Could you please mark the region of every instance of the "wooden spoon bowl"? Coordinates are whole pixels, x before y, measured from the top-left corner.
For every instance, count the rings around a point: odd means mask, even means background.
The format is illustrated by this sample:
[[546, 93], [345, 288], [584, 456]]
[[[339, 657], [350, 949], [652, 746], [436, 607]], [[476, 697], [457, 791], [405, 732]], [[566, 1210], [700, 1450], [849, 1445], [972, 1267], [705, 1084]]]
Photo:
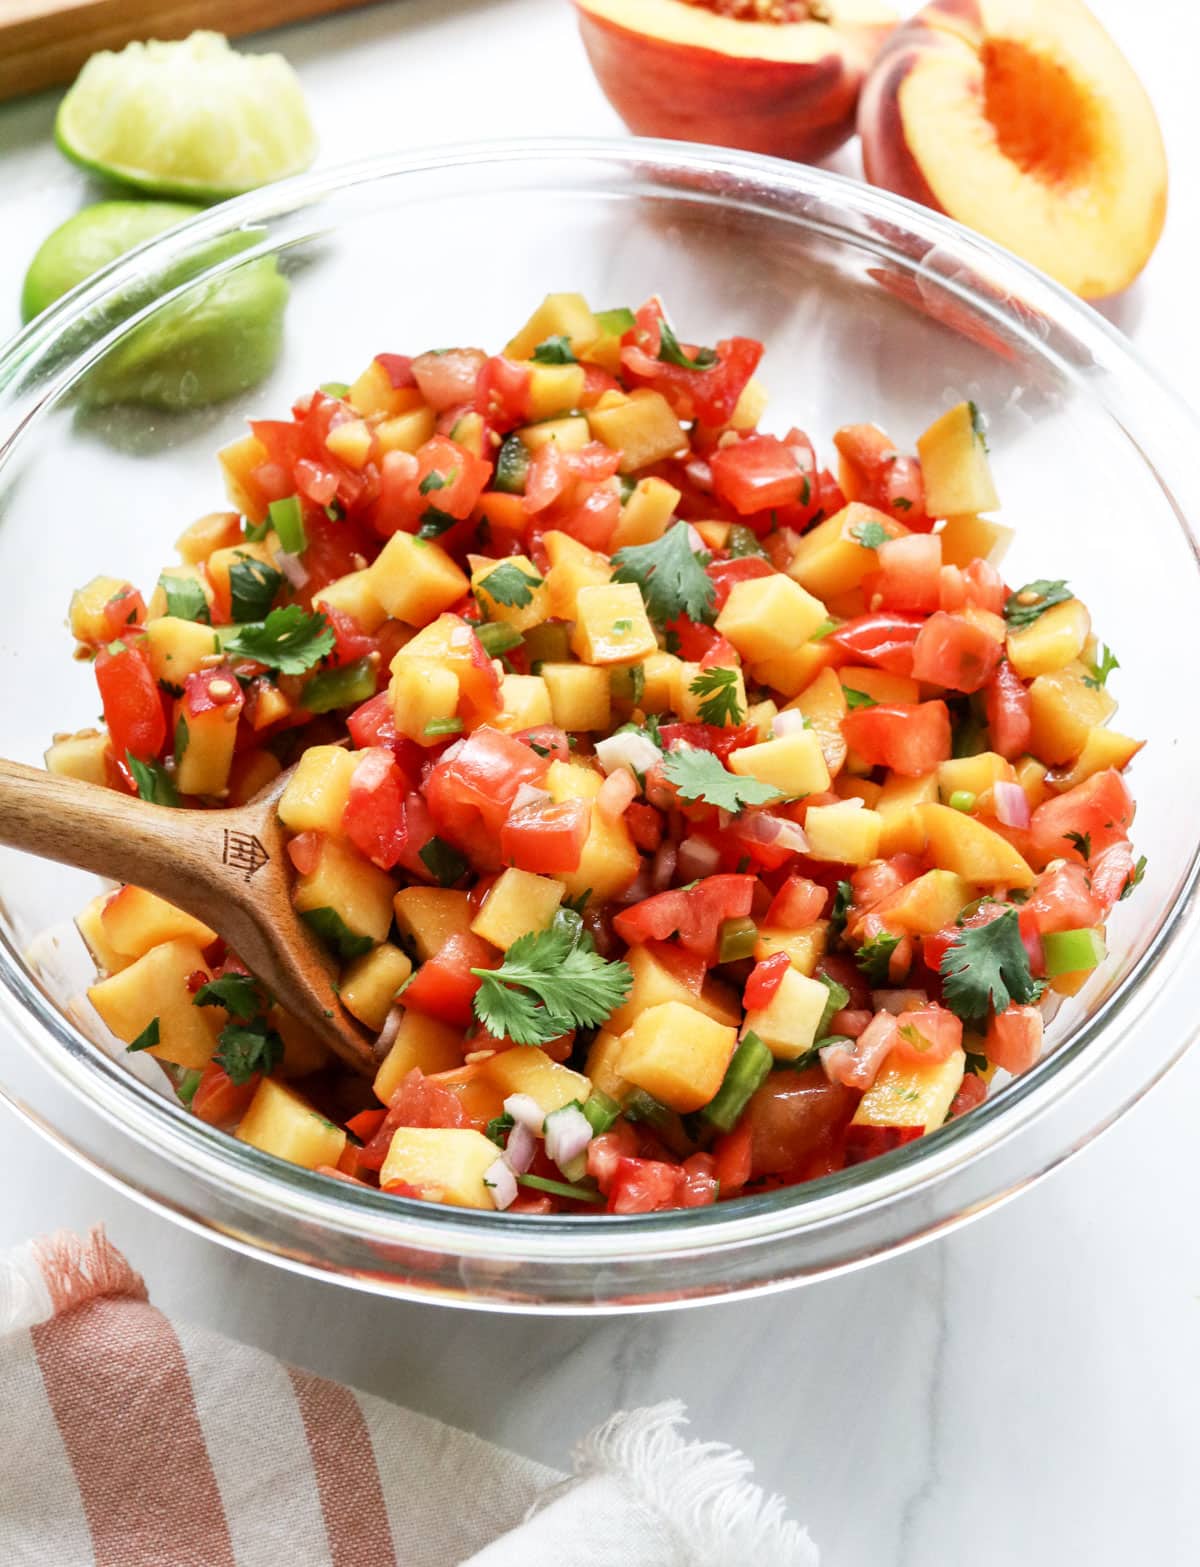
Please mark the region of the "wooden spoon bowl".
[[344, 1009], [335, 987], [336, 967], [301, 920], [291, 901], [291, 868], [275, 806], [291, 774], [286, 771], [248, 804], [234, 809], [184, 810], [159, 806], [114, 791], [0, 759], [0, 844], [135, 885], [161, 896], [217, 931], [284, 1009], [306, 1025], [351, 1068], [367, 1077], [378, 1069], [372, 1041]]

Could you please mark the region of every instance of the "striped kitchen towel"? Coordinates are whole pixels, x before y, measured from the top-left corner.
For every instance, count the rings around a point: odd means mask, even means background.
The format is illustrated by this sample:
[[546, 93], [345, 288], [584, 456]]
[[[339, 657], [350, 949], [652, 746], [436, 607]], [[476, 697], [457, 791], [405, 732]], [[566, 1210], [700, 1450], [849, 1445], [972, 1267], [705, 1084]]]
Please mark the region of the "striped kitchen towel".
[[576, 1447], [569, 1477], [393, 1404], [283, 1365], [264, 1353], [167, 1318], [150, 1304], [141, 1278], [98, 1230], [84, 1239], [64, 1233], [0, 1257], [0, 1565], [8, 1567], [543, 1567], [816, 1567], [817, 1555], [804, 1532], [750, 1482], [748, 1460], [722, 1445], [687, 1442], [678, 1403], [616, 1415]]

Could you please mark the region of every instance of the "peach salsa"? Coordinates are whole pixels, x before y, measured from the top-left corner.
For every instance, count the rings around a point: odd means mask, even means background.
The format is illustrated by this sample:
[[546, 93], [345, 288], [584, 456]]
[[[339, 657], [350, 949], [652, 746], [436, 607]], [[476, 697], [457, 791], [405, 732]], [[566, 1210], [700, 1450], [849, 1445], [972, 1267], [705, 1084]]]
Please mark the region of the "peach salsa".
[[1113, 654], [1093, 638], [1087, 609], [1062, 579], [1010, 584], [996, 565], [1006, 546], [981, 414], [967, 401], [940, 414], [906, 455], [873, 423], [838, 429], [827, 468], [803, 431], [763, 432], [762, 343], [736, 335], [709, 347], [679, 340], [659, 303], [594, 312], [578, 293], [550, 294], [498, 356], [470, 346], [377, 356], [353, 384], [327, 383], [219, 453], [232, 508], [193, 521], [148, 597], [120, 577], [96, 578], [72, 598], [70, 629], [95, 672], [107, 728], [55, 738], [49, 769], [181, 809], [243, 803], [291, 768], [277, 802], [295, 872], [294, 903], [337, 965], [343, 1006], [377, 1038], [373, 1085], [339, 1064], [275, 1002], [213, 930], [133, 885], [94, 899], [77, 921], [101, 975], [88, 996], [113, 1036], [159, 1062], [189, 1112], [263, 1151], [340, 1180], [448, 1205], [531, 1214], [637, 1213], [707, 1204], [827, 1175], [925, 1136], [984, 1101], [995, 1074], [1020, 1074], [1039, 1060], [1048, 1008], [1080, 988], [1105, 957], [1105, 919], [1144, 873], [1127, 837], [1135, 809], [1122, 774], [1142, 743], [1111, 729]]

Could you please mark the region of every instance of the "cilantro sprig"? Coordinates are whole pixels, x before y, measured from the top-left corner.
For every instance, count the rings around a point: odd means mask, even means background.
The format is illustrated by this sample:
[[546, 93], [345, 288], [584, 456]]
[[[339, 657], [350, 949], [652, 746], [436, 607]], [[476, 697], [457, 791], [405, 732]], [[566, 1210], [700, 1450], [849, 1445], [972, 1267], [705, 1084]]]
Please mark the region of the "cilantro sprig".
[[315, 665], [334, 648], [334, 634], [324, 614], [319, 612], [308, 614], [300, 605], [293, 605], [271, 610], [263, 621], [242, 623], [231, 637], [224, 640], [224, 648], [227, 653], [253, 660], [286, 675], [300, 675]]
[[1004, 615], [1010, 630], [1020, 630], [1030, 625], [1049, 609], [1074, 597], [1064, 580], [1035, 579], [1010, 595], [1005, 604]]
[[1099, 659], [1091, 668], [1091, 673], [1084, 677], [1084, 684], [1094, 689], [1101, 689], [1105, 687], [1109, 675], [1121, 667], [1119, 660], [1107, 645], [1101, 645]]
[[577, 363], [577, 358], [573, 351], [569, 338], [561, 333], [547, 338], [536, 346], [531, 356], [532, 362], [544, 365], [567, 365]]
[[228, 1012], [230, 1020], [220, 1032], [214, 1059], [225, 1071], [235, 1085], [243, 1085], [257, 1073], [268, 1074], [279, 1064], [283, 1054], [283, 1039], [269, 1024], [266, 1016], [272, 1004], [270, 997], [251, 975], [228, 973], [201, 986], [192, 999], [197, 1007], [220, 1006]]
[[596, 951], [575, 910], [560, 910], [550, 928], [524, 935], [511, 945], [500, 968], [471, 970], [482, 981], [473, 1001], [476, 1017], [493, 1035], [510, 1037], [516, 1044], [543, 1045], [572, 1029], [600, 1026], [624, 1000], [632, 984], [632, 972], [624, 962], [606, 962]]
[[690, 684], [690, 692], [702, 698], [699, 707], [699, 716], [704, 723], [718, 727], [739, 725], [745, 719], [745, 711], [739, 702], [738, 683], [738, 672], [735, 668], [718, 666], [700, 672]]
[[230, 567], [229, 578], [232, 617], [235, 622], [243, 623], [260, 621], [267, 616], [285, 579], [282, 573], [264, 562], [251, 557], [236, 560]]
[[714, 620], [715, 590], [701, 559], [692, 549], [687, 524], [680, 522], [672, 526], [657, 540], [645, 545], [624, 547], [613, 556], [615, 582], [635, 583], [642, 593], [649, 617], [661, 626], [686, 614], [692, 621], [710, 623]]
[[662, 764], [664, 777], [675, 786], [682, 798], [689, 800], [699, 800], [734, 814], [749, 806], [762, 805], [779, 800], [782, 796], [776, 788], [757, 779], [733, 774], [727, 770], [713, 753], [700, 749], [683, 749], [666, 755]]
[[954, 941], [944, 952], [940, 964], [945, 1003], [965, 1022], [985, 1021], [990, 1007], [999, 1013], [1013, 1003], [1028, 1004], [1037, 1001], [1045, 986], [1032, 976], [1028, 955], [1021, 937], [1017, 909], [1008, 906], [998, 917], [985, 925], [959, 928]]

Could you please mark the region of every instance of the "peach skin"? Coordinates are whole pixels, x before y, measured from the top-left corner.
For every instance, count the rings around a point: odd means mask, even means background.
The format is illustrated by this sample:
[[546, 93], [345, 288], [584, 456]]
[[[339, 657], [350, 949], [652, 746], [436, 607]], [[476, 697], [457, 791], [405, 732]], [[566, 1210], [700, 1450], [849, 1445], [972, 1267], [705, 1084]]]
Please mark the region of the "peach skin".
[[878, 0], [653, 0], [576, 0], [582, 37], [595, 74], [611, 104], [634, 133], [712, 143], [806, 161], [823, 157], [841, 145], [853, 131], [856, 104], [867, 70], [896, 19], [896, 13]]
[[888, 39], [862, 91], [858, 119], [868, 180], [955, 218], [1032, 262], [1085, 299], [1103, 298], [1129, 285], [1149, 258], [1164, 226], [1167, 179], [1165, 152], [1154, 109], [1130, 65], [1080, 0], [934, 0]]

